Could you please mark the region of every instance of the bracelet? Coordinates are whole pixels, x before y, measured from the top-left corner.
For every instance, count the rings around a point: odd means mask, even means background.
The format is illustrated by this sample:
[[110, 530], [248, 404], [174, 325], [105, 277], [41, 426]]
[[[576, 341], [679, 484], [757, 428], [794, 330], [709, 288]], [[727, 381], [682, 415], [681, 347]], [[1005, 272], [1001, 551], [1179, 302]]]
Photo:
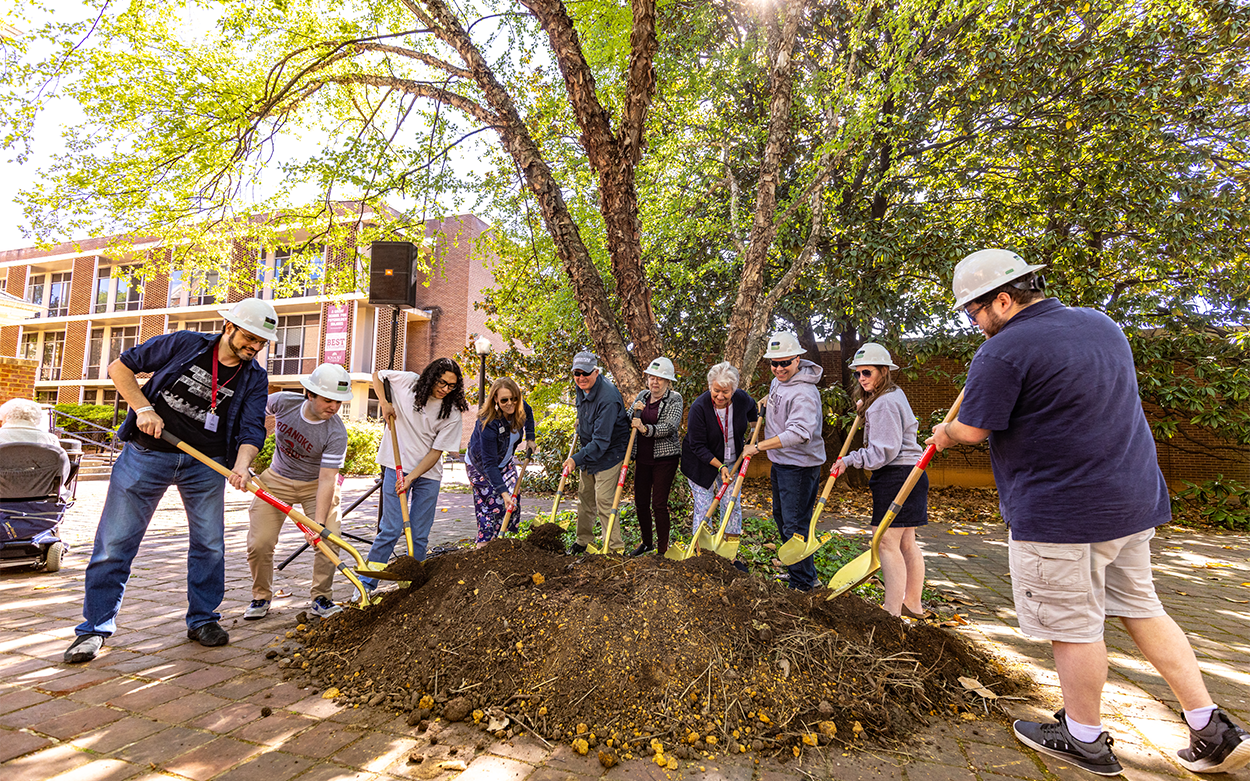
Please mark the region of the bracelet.
[[141, 413], [146, 412], [154, 411], [154, 407], [150, 405], [142, 407], [135, 409], [136, 415]]

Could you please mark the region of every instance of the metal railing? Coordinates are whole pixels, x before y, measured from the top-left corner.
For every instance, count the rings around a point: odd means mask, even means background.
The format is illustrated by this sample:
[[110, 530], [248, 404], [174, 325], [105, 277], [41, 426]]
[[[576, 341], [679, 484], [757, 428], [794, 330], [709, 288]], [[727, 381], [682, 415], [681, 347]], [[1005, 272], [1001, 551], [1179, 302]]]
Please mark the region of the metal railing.
[[[89, 446], [107, 454], [107, 458], [110, 469], [116, 456], [121, 450], [121, 444], [117, 437], [116, 430], [64, 412], [48, 406], [50, 429], [54, 431], [59, 438], [77, 440], [85, 448]], [[66, 429], [64, 424], [70, 420], [77, 424], [75, 428], [87, 430], [70, 431]]]

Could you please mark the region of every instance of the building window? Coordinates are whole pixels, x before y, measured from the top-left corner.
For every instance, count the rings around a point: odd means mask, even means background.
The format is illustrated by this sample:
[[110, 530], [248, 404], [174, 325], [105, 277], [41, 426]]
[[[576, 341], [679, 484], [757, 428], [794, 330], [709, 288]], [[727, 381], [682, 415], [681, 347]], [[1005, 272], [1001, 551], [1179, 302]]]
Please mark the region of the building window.
[[89, 346], [88, 363], [85, 374], [86, 379], [103, 379], [103, 367], [102, 363], [105, 332], [103, 328], [91, 329]]
[[107, 358], [109, 362], [118, 358], [125, 351], [135, 346], [138, 342], [139, 326], [128, 326], [126, 327], [110, 327], [109, 341], [109, 352]]
[[[117, 269], [100, 268], [97, 273], [95, 293], [95, 312], [134, 311], [142, 308], [142, 281], [139, 276], [139, 267], [125, 266]], [[116, 269], [116, 276], [112, 273]]]
[[28, 276], [25, 298], [27, 302], [35, 304], [42, 307], [44, 303], [45, 283], [46, 275], [41, 274], [37, 275], [33, 275]]
[[19, 348], [19, 357], [30, 360], [36, 360], [39, 355], [39, 344], [40, 332], [24, 332], [21, 341]]
[[209, 305], [217, 303], [217, 297], [214, 292], [220, 283], [220, 275], [217, 270], [194, 274], [192, 278], [192, 283], [189, 295], [189, 306]]
[[187, 293], [186, 287], [184, 284], [184, 271], [180, 270], [174, 270], [169, 273], [169, 293], [167, 306], [171, 308], [182, 306], [184, 304]]
[[37, 390], [35, 394], [35, 402], [42, 404], [49, 404], [53, 405], [57, 404], [59, 391], [55, 389], [46, 389], [42, 390]]
[[0, 275], [0, 292], [7, 292], [7, 274], [5, 275]]
[[177, 322], [169, 322], [167, 329], [167, 333], [171, 333], [179, 330], [186, 330], [212, 334], [219, 333], [222, 331], [224, 323], [223, 319], [216, 319], [212, 320], [193, 321]]
[[[274, 251], [265, 250], [258, 266], [258, 297], [269, 299], [321, 295], [324, 275], [325, 257], [324, 247], [316, 246], [294, 255], [289, 248], [281, 248]], [[266, 288], [267, 279], [273, 283]]]
[[116, 405], [119, 421], [128, 412], [129, 408], [128, 404], [125, 399], [118, 394], [116, 390], [112, 389], [106, 389], [101, 392], [100, 397], [100, 403], [106, 406], [112, 407]]
[[268, 371], [272, 375], [290, 375], [310, 373], [315, 367], [319, 350], [320, 314], [296, 315], [279, 317], [277, 339], [270, 354]]
[[62, 317], [68, 315], [71, 273], [51, 273], [49, 286], [48, 311], [48, 317]]
[[44, 332], [38, 378], [42, 381], [57, 381], [61, 379], [62, 361], [64, 352], [65, 332]]

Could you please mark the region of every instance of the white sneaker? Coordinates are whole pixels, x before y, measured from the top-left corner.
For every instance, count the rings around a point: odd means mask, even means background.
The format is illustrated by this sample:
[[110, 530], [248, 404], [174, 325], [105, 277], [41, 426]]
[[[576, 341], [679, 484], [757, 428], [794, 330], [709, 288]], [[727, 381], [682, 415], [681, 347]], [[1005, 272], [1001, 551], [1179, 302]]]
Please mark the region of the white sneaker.
[[343, 608], [322, 596], [318, 596], [313, 601], [311, 611], [316, 615], [324, 619], [343, 611]]
[[270, 600], [265, 600], [253, 599], [243, 615], [244, 620], [257, 620], [263, 618], [267, 615], [270, 604]]

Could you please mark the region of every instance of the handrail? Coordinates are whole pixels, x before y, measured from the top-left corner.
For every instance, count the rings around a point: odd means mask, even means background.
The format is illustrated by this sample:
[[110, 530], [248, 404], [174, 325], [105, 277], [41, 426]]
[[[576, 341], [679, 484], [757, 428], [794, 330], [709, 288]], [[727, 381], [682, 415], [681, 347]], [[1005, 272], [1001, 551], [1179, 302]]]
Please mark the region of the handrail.
[[[109, 467], [113, 464], [116, 454], [120, 453], [122, 448], [118, 444], [116, 430], [70, 414], [57, 409], [50, 405], [46, 408], [50, 414], [50, 428], [58, 432], [58, 436], [78, 441], [107, 451]], [[74, 421], [96, 431], [79, 432], [68, 431], [57, 425], [58, 420], [57, 416]], [[96, 432], [107, 434], [107, 438], [96, 439], [88, 435]]]
[[58, 416], [70, 419], [107, 433], [115, 433], [114, 429], [94, 423], [88, 420], [74, 416], [56, 409], [53, 406], [50, 410], [54, 416]]

